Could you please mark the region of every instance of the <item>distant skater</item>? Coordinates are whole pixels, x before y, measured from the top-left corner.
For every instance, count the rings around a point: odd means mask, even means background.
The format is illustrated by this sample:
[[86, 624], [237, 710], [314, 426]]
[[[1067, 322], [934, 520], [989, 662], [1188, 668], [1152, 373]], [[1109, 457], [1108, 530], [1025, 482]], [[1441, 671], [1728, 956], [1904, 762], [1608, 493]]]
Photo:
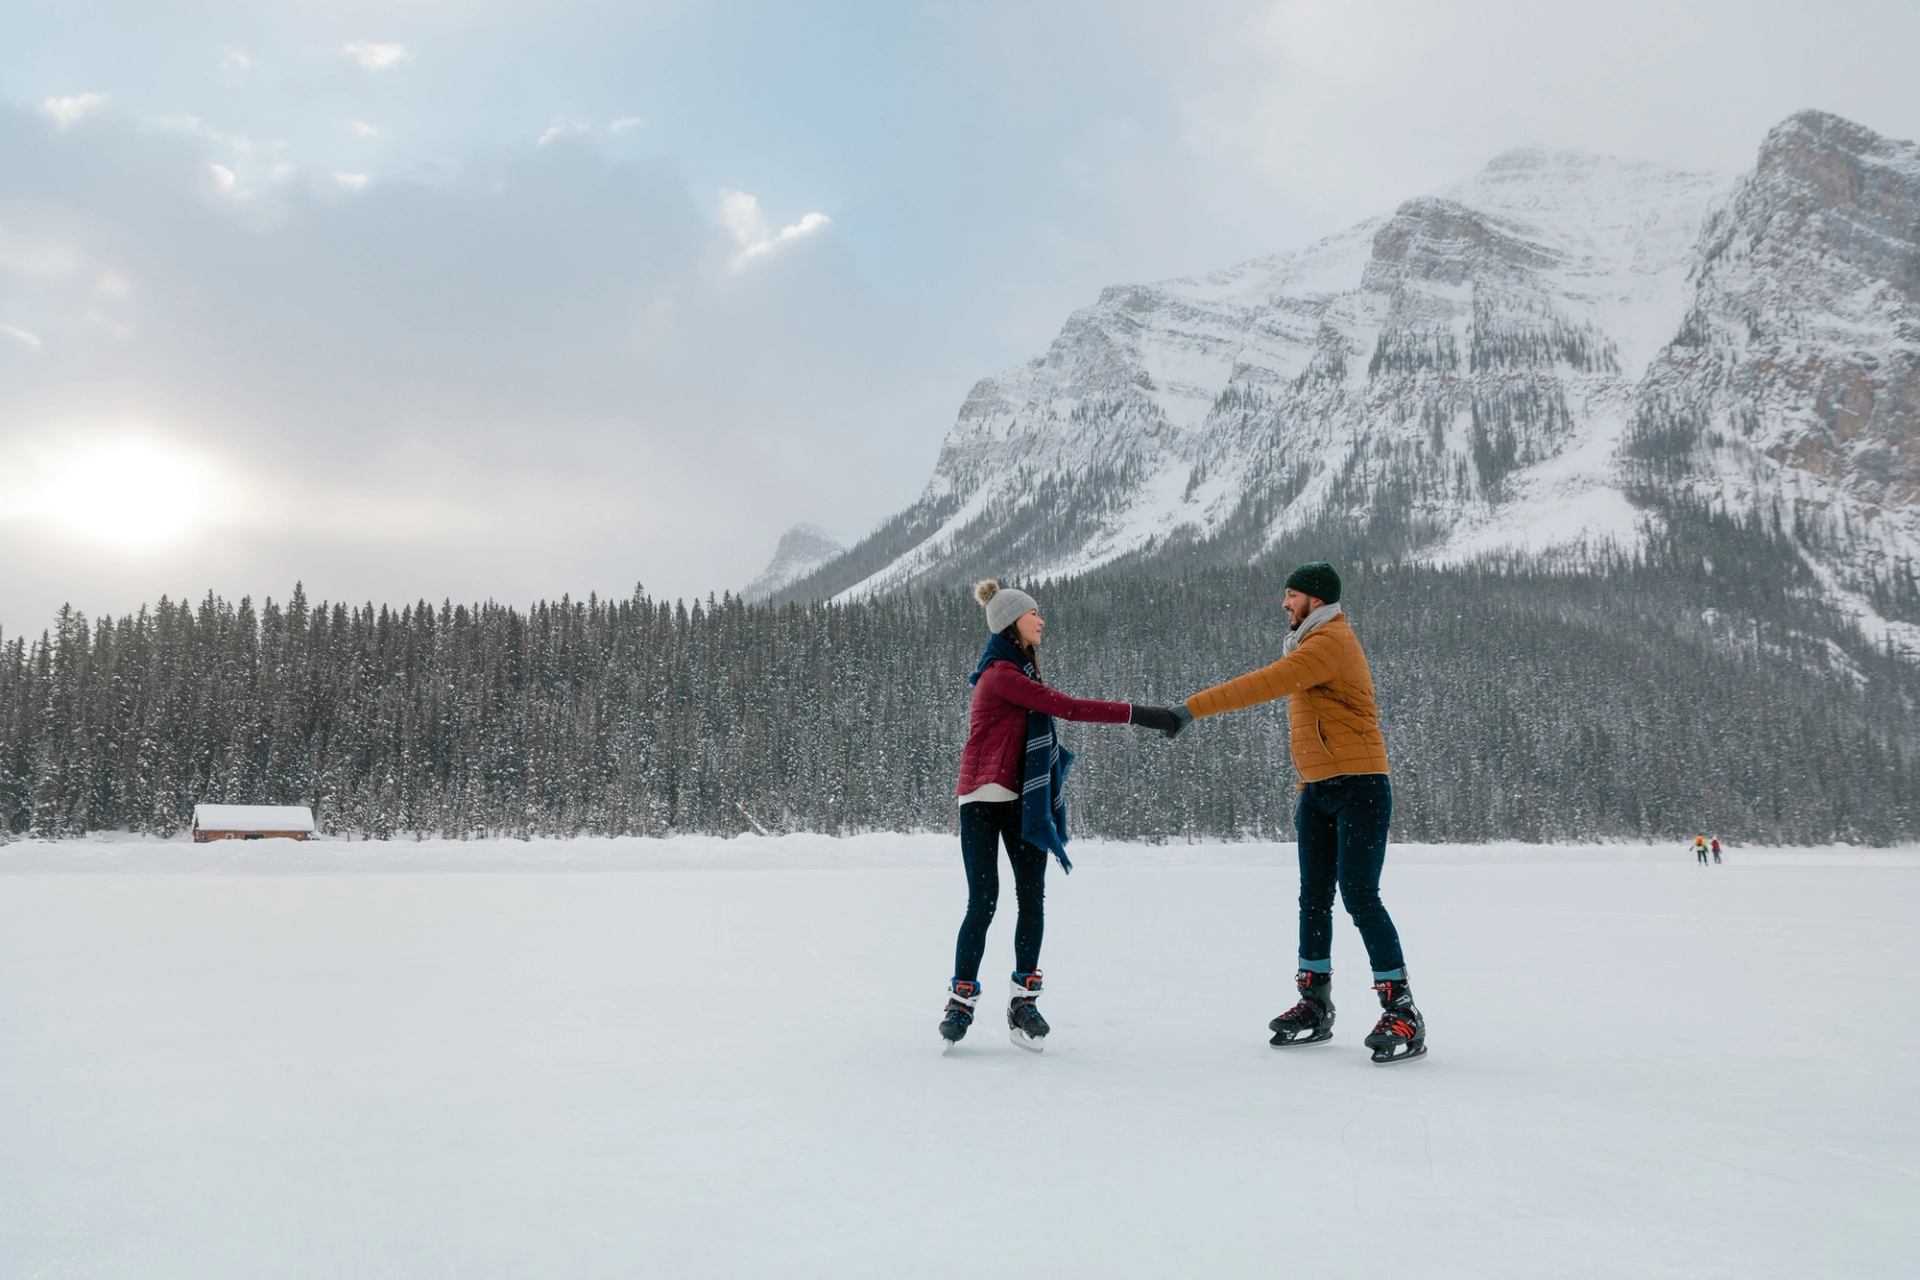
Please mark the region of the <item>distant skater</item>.
[[1709, 849], [1706, 840], [1703, 836], [1696, 836], [1692, 846], [1697, 858], [1698, 864], [1704, 867], [1708, 865]]
[[1280, 660], [1187, 698], [1184, 710], [1198, 719], [1287, 697], [1292, 759], [1300, 779], [1295, 819], [1300, 880], [1299, 901], [1298, 1003], [1269, 1024], [1275, 1048], [1330, 1040], [1336, 1012], [1331, 997], [1332, 906], [1336, 889], [1366, 944], [1382, 1015], [1365, 1041], [1378, 1064], [1420, 1057], [1426, 1053], [1424, 1019], [1411, 998], [1400, 940], [1379, 892], [1392, 807], [1388, 760], [1379, 725], [1372, 678], [1362, 647], [1341, 606], [1341, 581], [1331, 564], [1311, 563], [1298, 567], [1285, 579], [1283, 605], [1291, 625]]
[[1056, 737], [1053, 719], [1138, 725], [1174, 736], [1187, 722], [1168, 708], [1072, 698], [1041, 683], [1038, 653], [1046, 624], [1032, 596], [989, 579], [977, 584], [974, 594], [985, 609], [989, 639], [972, 677], [970, 720], [957, 783], [961, 850], [968, 883], [968, 904], [957, 938], [955, 964], [939, 1034], [951, 1045], [966, 1035], [980, 997], [979, 970], [997, 903], [999, 846], [1004, 845], [1014, 878], [1018, 913], [1008, 1019], [1011, 1039], [1020, 1047], [1040, 1050], [1050, 1027], [1035, 1005], [1043, 986], [1039, 958], [1043, 934], [1044, 877], [1049, 853], [1069, 872], [1064, 784], [1073, 756]]
[[1713, 837], [1710, 842], [1710, 847], [1712, 856], [1712, 860], [1715, 865], [1719, 865], [1722, 861], [1721, 850], [1721, 843], [1717, 837]]

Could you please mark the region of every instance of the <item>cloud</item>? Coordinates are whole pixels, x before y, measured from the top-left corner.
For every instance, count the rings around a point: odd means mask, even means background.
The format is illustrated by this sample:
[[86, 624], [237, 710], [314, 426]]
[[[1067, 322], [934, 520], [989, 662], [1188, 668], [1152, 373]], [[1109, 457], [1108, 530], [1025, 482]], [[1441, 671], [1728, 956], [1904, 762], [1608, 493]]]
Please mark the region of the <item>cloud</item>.
[[246, 135], [207, 130], [206, 133], [208, 137], [232, 150], [239, 158], [251, 158], [258, 148], [254, 140]]
[[246, 72], [252, 70], [255, 64], [254, 59], [245, 51], [235, 46], [227, 45], [220, 49], [219, 67], [224, 72]]
[[220, 130], [208, 126], [200, 117], [193, 115], [171, 115], [156, 118], [153, 122], [155, 127], [165, 132], [190, 134], [206, 138], [228, 149], [239, 159], [252, 158], [257, 152], [281, 150], [287, 146], [285, 139], [262, 145], [248, 135]]
[[382, 130], [377, 124], [361, 119], [348, 119], [340, 122], [343, 129], [354, 136], [361, 138], [372, 138], [378, 136]]
[[742, 247], [764, 240], [767, 234], [766, 222], [756, 197], [747, 192], [723, 189], [720, 193], [720, 216], [722, 224]]
[[78, 317], [78, 325], [83, 328], [106, 336], [116, 341], [124, 341], [132, 337], [135, 331], [131, 326], [120, 320], [106, 314], [94, 307], [89, 307]]
[[0, 221], [0, 272], [32, 280], [52, 280], [69, 276], [84, 265], [85, 257], [71, 241], [58, 233], [35, 233], [11, 228]]
[[260, 180], [283, 184], [302, 172], [289, 154], [290, 144], [285, 138], [263, 141], [245, 134], [229, 132], [209, 127], [194, 116], [163, 117], [164, 132], [175, 134], [184, 134], [215, 144], [225, 152], [221, 160], [208, 162], [206, 169], [219, 193], [235, 199], [251, 199]]
[[334, 172], [332, 176], [335, 182], [341, 187], [348, 190], [357, 191], [364, 190], [369, 184], [371, 176], [365, 173], [343, 172]]
[[557, 140], [567, 136], [590, 135], [594, 132], [593, 126], [584, 123], [556, 121], [547, 128], [537, 139], [536, 146], [545, 147]]
[[9, 324], [0, 323], [0, 333], [16, 341], [30, 351], [39, 351], [43, 345], [42, 339], [37, 335]]
[[766, 251], [780, 244], [812, 234], [830, 224], [829, 216], [814, 210], [807, 213], [796, 223], [783, 228], [777, 234], [772, 243], [755, 244], [748, 251], [749, 255], [755, 255]]
[[744, 191], [724, 190], [720, 192], [720, 221], [738, 245], [733, 264], [738, 267], [783, 245], [812, 234], [831, 224], [828, 216], [819, 212], [808, 212], [798, 221], [775, 232], [771, 230], [755, 196]]
[[381, 42], [362, 39], [349, 42], [340, 48], [340, 53], [354, 60], [363, 70], [374, 71], [386, 70], [411, 59], [411, 53], [405, 44], [400, 42]]
[[[602, 130], [593, 124], [572, 120], [556, 120], [541, 133], [536, 141], [537, 146], [544, 147], [563, 138], [578, 136], [600, 136]], [[604, 127], [605, 133], [616, 136], [644, 127], [647, 122], [640, 116], [624, 116], [609, 121]]]
[[[735, 271], [743, 244], [674, 160], [623, 148], [535, 144], [538, 130], [435, 171], [373, 172], [364, 196], [334, 176], [371, 168], [342, 159], [302, 167], [289, 183], [270, 182], [271, 141], [256, 134], [249, 157], [208, 133], [94, 127], [59, 136], [37, 116], [0, 104], [0, 144], [14, 201], [0, 207], [0, 258], [74, 264], [59, 278], [0, 277], [1, 319], [47, 340], [36, 357], [19, 338], [0, 337], [0, 483], [12, 453], [60, 427], [145, 422], [246, 475], [299, 475], [303, 518], [242, 538], [186, 540], [129, 576], [95, 552], [42, 540], [17, 544], [32, 570], [0, 594], [0, 627], [39, 627], [63, 598], [99, 613], [157, 595], [282, 591], [299, 575], [316, 597], [502, 599], [649, 589], [701, 595], [752, 578], [785, 525], [827, 513], [852, 526], [882, 517], [920, 484], [958, 387], [925, 389], [907, 348], [921, 333], [863, 281], [850, 255], [828, 234]], [[122, 297], [95, 291], [103, 272], [122, 269], [135, 283]], [[770, 243], [798, 213], [747, 230]], [[853, 450], [865, 459], [857, 474], [831, 461]], [[340, 146], [336, 110], [319, 119]]]
[[49, 118], [61, 129], [69, 128], [105, 105], [108, 99], [105, 94], [94, 92], [84, 92], [79, 94], [62, 97], [49, 97], [42, 100], [38, 108], [41, 114]]

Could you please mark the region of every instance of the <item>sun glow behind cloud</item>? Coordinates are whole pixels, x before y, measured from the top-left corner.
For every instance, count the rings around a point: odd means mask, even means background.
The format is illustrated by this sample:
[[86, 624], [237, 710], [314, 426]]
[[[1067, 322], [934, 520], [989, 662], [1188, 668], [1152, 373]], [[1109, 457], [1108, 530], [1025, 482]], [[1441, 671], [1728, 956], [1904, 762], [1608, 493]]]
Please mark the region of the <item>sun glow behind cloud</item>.
[[58, 442], [26, 450], [7, 468], [12, 474], [0, 494], [0, 526], [17, 521], [55, 531], [76, 542], [125, 553], [142, 553], [170, 548], [214, 524], [238, 515], [232, 495], [242, 491], [224, 465], [147, 431], [133, 430], [87, 437], [54, 432]]

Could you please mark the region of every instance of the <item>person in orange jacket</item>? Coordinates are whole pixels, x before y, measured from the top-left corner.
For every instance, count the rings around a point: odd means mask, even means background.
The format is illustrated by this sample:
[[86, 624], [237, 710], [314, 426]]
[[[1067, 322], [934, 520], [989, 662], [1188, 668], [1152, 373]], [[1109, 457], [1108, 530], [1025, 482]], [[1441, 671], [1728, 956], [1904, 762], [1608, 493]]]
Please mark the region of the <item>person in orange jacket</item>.
[[1318, 562], [1299, 566], [1286, 578], [1283, 605], [1291, 625], [1280, 660], [1191, 696], [1176, 713], [1198, 719], [1288, 698], [1291, 752], [1300, 783], [1295, 817], [1300, 875], [1298, 1004], [1269, 1023], [1275, 1048], [1330, 1040], [1335, 1013], [1330, 993], [1332, 908], [1336, 887], [1367, 948], [1383, 1014], [1365, 1041], [1380, 1064], [1424, 1055], [1425, 1021], [1411, 998], [1399, 935], [1378, 891], [1393, 804], [1388, 762], [1367, 659], [1342, 607], [1340, 577], [1330, 564]]

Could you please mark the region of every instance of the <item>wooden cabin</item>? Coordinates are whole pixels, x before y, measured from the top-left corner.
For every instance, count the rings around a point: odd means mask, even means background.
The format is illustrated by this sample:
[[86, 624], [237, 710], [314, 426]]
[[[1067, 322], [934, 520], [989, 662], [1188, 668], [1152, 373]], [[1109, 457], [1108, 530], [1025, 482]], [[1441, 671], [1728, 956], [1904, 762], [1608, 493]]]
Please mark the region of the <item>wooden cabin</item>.
[[308, 840], [317, 833], [311, 809], [306, 806], [199, 804], [194, 807], [192, 838], [195, 843], [233, 839], [251, 840], [273, 838]]

